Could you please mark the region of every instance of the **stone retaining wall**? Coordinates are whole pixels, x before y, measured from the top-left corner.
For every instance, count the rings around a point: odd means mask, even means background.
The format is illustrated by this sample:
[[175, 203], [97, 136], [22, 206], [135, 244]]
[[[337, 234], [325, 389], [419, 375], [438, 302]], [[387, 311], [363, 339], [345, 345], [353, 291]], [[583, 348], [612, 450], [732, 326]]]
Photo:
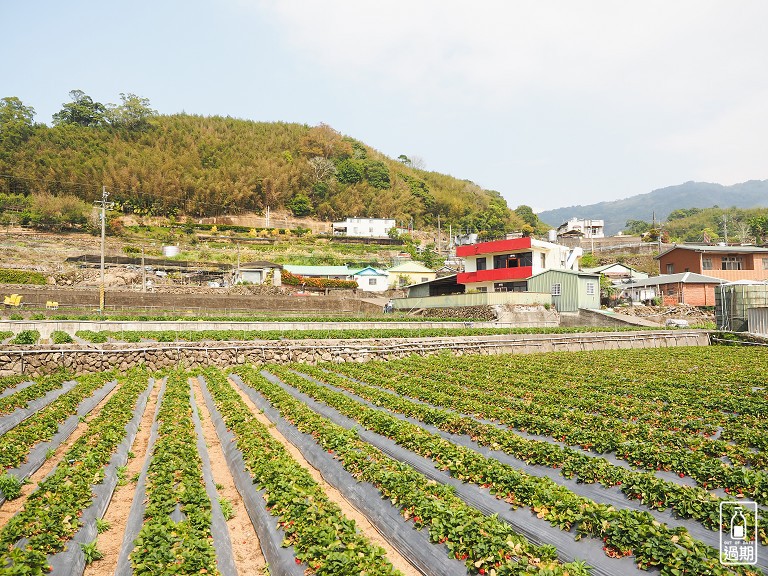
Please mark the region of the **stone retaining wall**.
[[342, 362], [362, 362], [378, 359], [393, 359], [415, 354], [424, 356], [447, 352], [455, 355], [476, 354], [523, 353], [688, 346], [705, 346], [709, 344], [708, 332], [701, 330], [673, 331], [485, 336], [444, 338], [361, 340], [302, 340], [271, 342], [240, 342], [192, 344], [182, 343], [160, 344], [149, 346], [139, 344], [109, 345], [87, 347], [71, 345], [15, 347], [8, 346], [0, 347], [0, 376], [24, 373], [33, 376], [49, 373], [63, 366], [77, 374], [103, 371], [115, 368], [123, 371], [142, 364], [153, 370], [182, 365], [186, 367], [221, 366], [249, 363], [253, 364], [299, 362], [314, 364], [321, 361]]

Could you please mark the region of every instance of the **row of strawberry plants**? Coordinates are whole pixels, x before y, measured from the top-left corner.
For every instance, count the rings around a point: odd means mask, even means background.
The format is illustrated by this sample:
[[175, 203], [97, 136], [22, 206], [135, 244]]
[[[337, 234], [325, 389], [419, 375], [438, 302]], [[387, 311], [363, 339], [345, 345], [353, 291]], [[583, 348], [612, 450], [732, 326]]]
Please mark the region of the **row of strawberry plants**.
[[[216, 565], [216, 554], [212, 543], [211, 526], [211, 503], [206, 492], [202, 474], [202, 461], [197, 449], [187, 375], [180, 371], [172, 371], [167, 377], [166, 390], [157, 417], [159, 421], [158, 434], [147, 475], [146, 487], [147, 499], [143, 524], [130, 555], [133, 572], [136, 576], [183, 574], [219, 574]], [[171, 516], [178, 507], [184, 518], [176, 523]]]
[[14, 387], [28, 379], [22, 375], [12, 375], [10, 376], [0, 377], [0, 393], [7, 389]]
[[[419, 420], [450, 433], [468, 435], [477, 443], [505, 452], [527, 463], [559, 469], [565, 478], [574, 478], [583, 483], [599, 483], [607, 487], [618, 486], [628, 498], [639, 500], [648, 507], [659, 510], [673, 509], [680, 517], [695, 519], [707, 528], [716, 531], [720, 530], [719, 517], [719, 505], [721, 500], [701, 488], [684, 486], [658, 478], [650, 474], [634, 471], [612, 464], [603, 458], [589, 456], [576, 450], [541, 441], [524, 438], [510, 431], [480, 422], [474, 418], [407, 400], [407, 388], [401, 387], [398, 395], [310, 366], [302, 366], [299, 370], [319, 380], [349, 391], [374, 404]], [[759, 538], [762, 543], [768, 543], [768, 518], [760, 521]]]
[[[543, 329], [489, 328], [453, 327], [439, 328], [421, 328], [418, 322], [414, 322], [412, 327], [404, 328], [347, 328], [337, 329], [277, 330], [163, 330], [96, 331], [84, 330], [76, 332], [76, 336], [94, 343], [103, 343], [109, 339], [128, 342], [138, 342], [144, 340], [163, 342], [190, 341], [237, 341], [299, 339], [350, 339], [395, 338], [449, 337], [540, 333]], [[563, 330], [563, 332], [572, 332], [576, 330]]]
[[[491, 360], [470, 366], [458, 365], [456, 373], [430, 378], [431, 370], [439, 361], [426, 361], [420, 366], [427, 379], [443, 384], [448, 383], [461, 388], [497, 391], [514, 403], [516, 409], [530, 415], [531, 426], [538, 426], [537, 415], [545, 420], [553, 419], [588, 429], [609, 427], [614, 434], [601, 449], [608, 451], [624, 438], [639, 434], [644, 437], [650, 431], [654, 442], [661, 445], [684, 446], [689, 449], [700, 450], [714, 458], [724, 454], [743, 463], [762, 467], [768, 460], [765, 454], [756, 454], [746, 446], [733, 446], [721, 440], [717, 441], [707, 439], [721, 426], [730, 427], [736, 419], [735, 415], [685, 403], [686, 410], [680, 410], [677, 402], [683, 395], [679, 393], [659, 392], [652, 382], [646, 382], [648, 387], [639, 398], [636, 390], [627, 390], [626, 384], [612, 385], [608, 376], [601, 382], [598, 389], [591, 389], [580, 382], [579, 368], [574, 366], [579, 357], [573, 354], [559, 357], [568, 361], [568, 371], [550, 379], [536, 384], [536, 378], [530, 376], [530, 370], [522, 370], [527, 380], [521, 383], [511, 382], [518, 374], [507, 366]], [[553, 386], [559, 392], [557, 406], [551, 406], [551, 394]], [[400, 367], [403, 373], [410, 373], [417, 362], [412, 361]], [[589, 377], [602, 373], [600, 366], [590, 362], [592, 372]], [[457, 372], [463, 376], [460, 381], [454, 376]], [[653, 390], [654, 396], [649, 398], [648, 389]], [[763, 421], [747, 415], [748, 420]], [[738, 414], [744, 426], [744, 415]], [[600, 360], [592, 355], [589, 360]], [[569, 380], [579, 382], [573, 386]], [[635, 366], [635, 376], [639, 369]]]
[[[560, 394], [562, 405], [579, 407], [579, 403], [594, 401], [586, 410], [604, 413], [608, 416], [642, 418], [658, 414], [659, 419], [649, 422], [655, 427], [682, 428], [681, 423], [694, 431], [699, 423], [701, 433], [711, 433], [716, 425], [725, 427], [723, 438], [728, 438], [731, 426], [740, 431], [744, 425], [759, 432], [761, 447], [766, 445], [768, 402], [763, 391], [755, 387], [768, 367], [768, 361], [757, 351], [743, 348], [733, 355], [716, 347], [656, 350], [608, 351], [547, 355], [548, 360], [539, 357], [519, 358], [499, 357], [473, 362], [465, 358], [427, 360], [422, 363], [432, 366], [450, 364], [456, 369], [445, 377], [456, 384], [456, 374], [467, 375], [472, 379], [467, 384], [503, 381], [510, 394], [522, 394], [535, 401], [557, 389]], [[394, 362], [393, 369], [399, 364], [407, 373], [413, 364], [422, 364], [418, 359]]]
[[85, 375], [77, 377], [78, 384], [70, 391], [62, 395], [53, 402], [4, 434], [0, 438], [0, 469], [14, 468], [25, 461], [31, 447], [41, 442], [50, 440], [57, 432], [60, 424], [75, 413], [80, 403], [108, 381], [115, 378], [117, 372], [108, 372]]
[[[474, 362], [467, 358], [434, 358], [423, 363], [451, 364], [459, 371], [486, 379], [491, 375], [503, 375], [509, 387], [523, 386], [528, 394], [545, 393], [554, 387], [568, 395], [563, 402], [579, 398], [579, 392], [586, 391], [592, 394], [600, 394], [610, 408], [617, 401], [617, 407], [623, 411], [636, 407], [641, 411], [651, 402], [661, 402], [660, 408], [686, 405], [687, 411], [707, 410], [710, 416], [719, 417], [735, 412], [743, 416], [766, 414], [768, 403], [763, 392], [751, 389], [768, 367], [768, 363], [756, 350], [742, 349], [732, 355], [715, 347], [697, 347], [654, 350], [595, 351], [576, 353], [557, 353], [543, 357], [517, 357], [499, 356]], [[407, 370], [410, 365], [422, 363], [418, 358], [394, 362]], [[605, 408], [602, 404], [594, 407], [600, 411]]]
[[[601, 453], [610, 452], [636, 466], [643, 466], [650, 470], [666, 470], [691, 476], [704, 488], [727, 488], [730, 492], [747, 494], [762, 504], [768, 503], [768, 475], [761, 470], [726, 464], [720, 460], [720, 456], [733, 454], [726, 452], [713, 454], [677, 443], [672, 435], [667, 442], [658, 442], [665, 432], [656, 432], [648, 426], [637, 426], [631, 433], [616, 431], [613, 422], [597, 421], [574, 423], [556, 409], [550, 410], [539, 407], [534, 415], [528, 401], [508, 398], [504, 394], [454, 385], [412, 373], [407, 375], [379, 373], [369, 368], [349, 365], [338, 368], [345, 374], [366, 379], [370, 383], [401, 392], [437, 405], [495, 420], [520, 431], [549, 436], [556, 440]], [[549, 402], [553, 402], [557, 396], [551, 396]]]
[[550, 546], [534, 546], [495, 516], [486, 516], [459, 499], [452, 488], [429, 480], [412, 468], [387, 456], [382, 451], [359, 439], [355, 430], [347, 430], [314, 412], [280, 387], [263, 377], [253, 367], [241, 366], [236, 370], [248, 385], [259, 391], [285, 418], [303, 432], [311, 434], [323, 448], [333, 452], [341, 463], [357, 480], [371, 483], [394, 505], [399, 506], [404, 517], [413, 520], [416, 528], [427, 528], [432, 542], [445, 544], [451, 556], [464, 561], [470, 574], [510, 575], [514, 574], [569, 575], [575, 576], [589, 574], [584, 562], [559, 563], [555, 549]]
[[239, 395], [228, 383], [220, 370], [210, 369], [204, 372], [206, 384], [226, 425], [233, 433], [246, 465], [257, 486], [266, 492], [265, 496], [269, 513], [278, 518], [278, 526], [286, 533], [285, 542], [293, 547], [296, 559], [310, 567], [311, 571], [321, 574], [365, 574], [387, 576], [399, 574], [384, 555], [384, 551], [358, 532], [354, 522], [346, 517], [338, 506], [330, 500], [304, 467], [295, 461], [287, 451], [251, 413]]
[[0, 415], [8, 414], [19, 408], [24, 407], [32, 400], [42, 397], [50, 391], [60, 387], [66, 380], [71, 379], [73, 375], [66, 371], [60, 370], [53, 374], [39, 378], [32, 386], [29, 386], [15, 393], [0, 399]]
[[[43, 480], [26, 501], [23, 508], [0, 530], [0, 574], [44, 574], [47, 570], [46, 556], [61, 551], [80, 527], [80, 516], [93, 500], [92, 485], [103, 482], [105, 468], [109, 463], [115, 450], [126, 434], [126, 427], [133, 414], [138, 397], [148, 386], [146, 374], [137, 370], [120, 378], [117, 389], [98, 414], [89, 422], [86, 431], [67, 451], [53, 472]], [[18, 549], [13, 547], [22, 538], [27, 539], [25, 547]]]
[[655, 520], [649, 513], [630, 510], [618, 510], [577, 495], [548, 478], [534, 477], [470, 449], [458, 446], [418, 426], [385, 413], [365, 406], [346, 396], [303, 378], [283, 367], [270, 366], [269, 371], [278, 375], [280, 379], [316, 399], [326, 403], [370, 430], [388, 437], [400, 445], [421, 455], [430, 458], [457, 478], [487, 488], [499, 498], [503, 498], [514, 507], [525, 505], [540, 517], [561, 529], [569, 531], [575, 528], [577, 535], [587, 535], [604, 540], [607, 554], [618, 556], [634, 555], [639, 565], [644, 568], [655, 566], [665, 575], [675, 574], [674, 570], [688, 569], [693, 573], [728, 574], [731, 570], [720, 565], [717, 551], [692, 538], [684, 528], [671, 529]]

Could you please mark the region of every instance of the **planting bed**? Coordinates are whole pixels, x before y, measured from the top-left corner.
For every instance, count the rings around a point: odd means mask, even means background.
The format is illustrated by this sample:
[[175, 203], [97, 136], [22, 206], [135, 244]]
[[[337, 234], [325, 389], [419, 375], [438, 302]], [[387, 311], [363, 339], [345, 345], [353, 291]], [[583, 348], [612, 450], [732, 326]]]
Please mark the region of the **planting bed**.
[[762, 518], [746, 532], [759, 543], [757, 566], [724, 566], [718, 556], [720, 502], [749, 499], [768, 509], [768, 397], [765, 390], [768, 358], [762, 350], [727, 347], [697, 347], [524, 355], [412, 357], [384, 362], [239, 366], [235, 368], [92, 374], [75, 378], [61, 374], [26, 384], [22, 378], [3, 381], [5, 416], [24, 414], [0, 435], [1, 488], [9, 498], [0, 505], [0, 574], [212, 574], [361, 575], [624, 575], [650, 573], [669, 575], [768, 574], [768, 522]]

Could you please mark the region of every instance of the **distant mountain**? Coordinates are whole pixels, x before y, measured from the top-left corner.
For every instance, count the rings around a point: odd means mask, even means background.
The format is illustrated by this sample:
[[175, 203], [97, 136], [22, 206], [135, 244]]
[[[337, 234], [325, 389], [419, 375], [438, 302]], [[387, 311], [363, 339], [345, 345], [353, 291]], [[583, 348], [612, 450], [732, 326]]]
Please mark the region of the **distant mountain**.
[[544, 211], [537, 215], [542, 221], [554, 227], [558, 226], [572, 217], [598, 219], [605, 220], [605, 231], [607, 235], [615, 234], [624, 228], [626, 221], [631, 219], [650, 221], [654, 214], [657, 220], [664, 220], [672, 210], [683, 208], [705, 208], [714, 206], [727, 207], [750, 208], [768, 206], [768, 180], [752, 180], [744, 183], [725, 186], [719, 184], [690, 181], [679, 185], [671, 186], [623, 199], [587, 205], [580, 205]]

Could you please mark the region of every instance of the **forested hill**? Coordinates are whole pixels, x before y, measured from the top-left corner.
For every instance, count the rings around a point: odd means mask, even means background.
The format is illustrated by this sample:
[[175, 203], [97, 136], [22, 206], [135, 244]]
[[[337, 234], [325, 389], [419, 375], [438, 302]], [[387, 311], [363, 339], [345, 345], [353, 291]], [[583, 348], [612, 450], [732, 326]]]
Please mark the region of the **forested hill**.
[[124, 103], [106, 108], [75, 90], [72, 103], [66, 104], [50, 126], [33, 122], [34, 110], [13, 96], [0, 101], [0, 195], [73, 194], [88, 202], [100, 198], [102, 184], [123, 210], [141, 214], [207, 216], [287, 208], [298, 216], [313, 215], [323, 220], [354, 216], [389, 217], [421, 227], [436, 224], [438, 213], [444, 223], [497, 233], [520, 227], [523, 223], [497, 192], [485, 190], [469, 181], [417, 168], [405, 155], [392, 160], [356, 139], [342, 135], [330, 127], [277, 122], [265, 123], [222, 117], [204, 117], [186, 114], [159, 115], [148, 107], [148, 101], [132, 95], [121, 95]]
[[691, 182], [655, 190], [651, 192], [615, 201], [602, 202], [590, 205], [581, 205], [545, 211], [538, 214], [540, 219], [550, 225], [555, 227], [573, 217], [597, 219], [605, 219], [606, 234], [614, 234], [623, 229], [627, 221], [632, 220], [651, 221], [654, 215], [657, 221], [663, 221], [673, 210], [691, 208], [705, 208], [715, 206], [744, 208], [763, 207], [768, 206], [768, 180], [755, 180], [729, 186], [711, 183]]

